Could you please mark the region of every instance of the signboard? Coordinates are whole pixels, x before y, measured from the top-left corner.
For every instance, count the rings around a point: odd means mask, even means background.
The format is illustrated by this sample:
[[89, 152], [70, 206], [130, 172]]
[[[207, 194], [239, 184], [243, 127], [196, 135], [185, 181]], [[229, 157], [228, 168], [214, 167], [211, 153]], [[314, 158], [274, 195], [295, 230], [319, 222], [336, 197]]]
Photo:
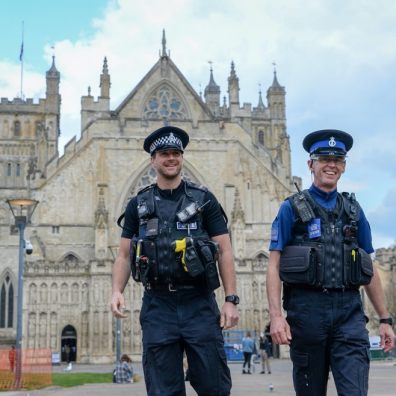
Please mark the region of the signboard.
[[60, 353], [58, 352], [52, 352], [52, 363], [53, 365], [58, 364], [60, 364], [61, 360], [60, 359]]

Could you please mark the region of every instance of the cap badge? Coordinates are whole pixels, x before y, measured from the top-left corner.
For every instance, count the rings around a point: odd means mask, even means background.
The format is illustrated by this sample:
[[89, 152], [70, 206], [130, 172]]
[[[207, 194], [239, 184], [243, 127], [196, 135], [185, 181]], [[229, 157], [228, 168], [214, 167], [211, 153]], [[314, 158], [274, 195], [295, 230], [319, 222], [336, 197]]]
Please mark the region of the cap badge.
[[330, 147], [335, 147], [336, 145], [336, 141], [334, 137], [330, 137], [328, 144]]
[[169, 136], [168, 141], [171, 143], [177, 143], [177, 139], [174, 135], [172, 131]]

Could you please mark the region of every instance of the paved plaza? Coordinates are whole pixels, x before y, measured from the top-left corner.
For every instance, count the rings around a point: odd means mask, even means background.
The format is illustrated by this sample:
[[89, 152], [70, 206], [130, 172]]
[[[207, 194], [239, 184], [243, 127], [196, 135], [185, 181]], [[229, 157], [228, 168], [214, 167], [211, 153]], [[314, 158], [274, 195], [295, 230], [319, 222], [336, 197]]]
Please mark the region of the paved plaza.
[[[271, 359], [272, 375], [260, 374], [260, 366], [256, 363], [255, 372], [251, 375], [243, 375], [241, 372], [241, 363], [230, 363], [233, 381], [232, 396], [294, 395], [291, 377], [291, 372], [292, 366], [290, 360]], [[0, 392], [1, 396], [110, 396], [142, 396], [146, 395], [143, 378], [137, 383], [124, 385], [107, 383], [108, 384], [91, 384], [70, 388], [49, 387], [45, 389], [36, 391]], [[371, 363], [369, 394], [371, 396], [394, 396], [396, 393], [396, 360], [390, 360], [386, 361], [375, 361]], [[113, 366], [111, 365], [75, 365], [72, 372], [112, 372]], [[328, 396], [336, 396], [337, 394], [331, 376], [330, 377]], [[186, 383], [188, 396], [192, 396], [196, 394], [187, 381]], [[140, 364], [134, 364], [134, 369], [137, 374], [142, 375], [142, 370]], [[63, 372], [64, 366], [53, 367], [55, 372]], [[273, 391], [268, 390], [271, 383], [274, 387]]]

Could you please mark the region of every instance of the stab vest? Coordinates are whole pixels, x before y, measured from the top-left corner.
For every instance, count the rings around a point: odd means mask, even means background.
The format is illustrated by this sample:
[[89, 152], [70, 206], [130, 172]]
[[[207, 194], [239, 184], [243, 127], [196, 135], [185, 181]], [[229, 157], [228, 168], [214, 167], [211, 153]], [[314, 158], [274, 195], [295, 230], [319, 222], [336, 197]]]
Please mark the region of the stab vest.
[[[315, 202], [307, 189], [288, 198], [297, 217], [292, 230], [293, 239], [288, 245], [295, 246], [305, 246], [312, 247], [315, 254], [315, 264], [312, 286], [328, 289], [340, 289], [352, 286], [353, 282], [351, 272], [355, 271], [353, 259], [363, 250], [358, 248], [357, 235], [358, 223], [360, 215], [360, 206], [356, 200], [354, 194], [342, 193], [337, 195], [336, 207], [332, 210], [325, 209]], [[308, 228], [314, 219], [320, 219], [320, 234], [317, 229], [316, 237], [310, 237]], [[359, 270], [360, 272], [361, 261], [359, 257]]]
[[144, 189], [137, 194], [137, 198], [139, 221], [139, 232], [138, 239], [142, 241], [142, 254], [148, 257], [149, 265], [147, 280], [150, 284], [163, 283], [172, 283], [185, 284], [205, 282], [203, 274], [193, 278], [183, 268], [180, 258], [180, 254], [175, 253], [173, 242], [191, 236], [195, 240], [199, 239], [206, 241], [210, 239], [207, 233], [203, 228], [202, 215], [200, 211], [184, 223], [178, 220], [176, 214], [194, 202], [200, 207], [205, 204], [204, 200], [207, 191], [205, 187], [199, 186], [184, 180], [183, 192], [177, 201], [165, 199], [155, 193], [155, 184]]

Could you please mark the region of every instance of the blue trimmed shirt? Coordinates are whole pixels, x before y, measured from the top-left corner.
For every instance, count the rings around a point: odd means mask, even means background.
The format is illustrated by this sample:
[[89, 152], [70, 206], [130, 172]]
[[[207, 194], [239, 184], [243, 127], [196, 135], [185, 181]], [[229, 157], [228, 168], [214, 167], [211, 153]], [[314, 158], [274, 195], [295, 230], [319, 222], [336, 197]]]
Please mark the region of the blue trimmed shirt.
[[[293, 226], [296, 220], [296, 216], [289, 200], [285, 200], [282, 204], [277, 215], [272, 224], [271, 233], [271, 240], [269, 248], [270, 251], [282, 251], [285, 246], [292, 240], [292, 234]], [[369, 254], [374, 252], [372, 241], [371, 231], [369, 223], [362, 209], [361, 211], [358, 226], [358, 233], [357, 237], [358, 245]], [[313, 185], [308, 190], [313, 199], [321, 206], [326, 209], [334, 209], [337, 202], [337, 191], [336, 189], [330, 192], [325, 192]]]

